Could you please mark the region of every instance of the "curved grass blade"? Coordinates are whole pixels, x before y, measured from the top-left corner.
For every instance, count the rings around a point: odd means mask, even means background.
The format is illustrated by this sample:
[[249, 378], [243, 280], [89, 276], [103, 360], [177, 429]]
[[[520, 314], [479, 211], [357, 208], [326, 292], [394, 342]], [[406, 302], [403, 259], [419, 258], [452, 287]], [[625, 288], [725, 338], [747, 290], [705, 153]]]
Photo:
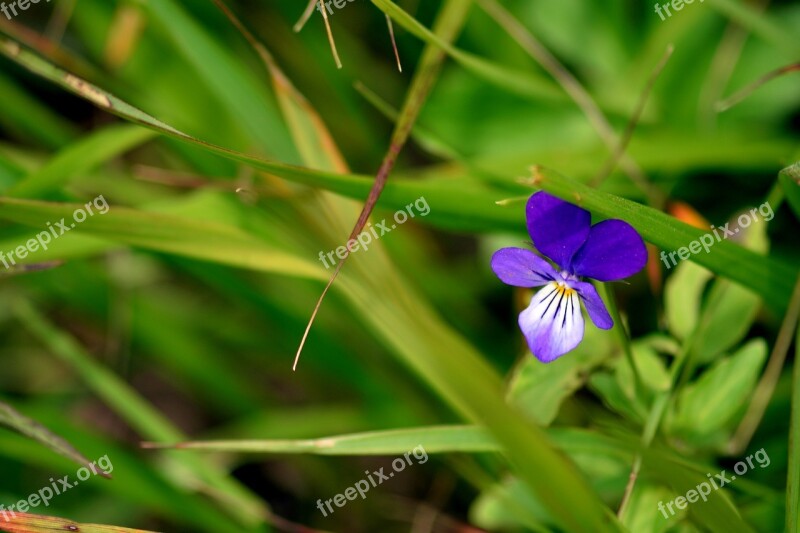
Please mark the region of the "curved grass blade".
[[0, 524], [0, 531], [11, 533], [45, 533], [57, 531], [91, 533], [156, 533], [151, 531], [114, 526], [91, 524], [85, 524], [66, 519], [25, 513], [5, 511], [8, 516]]
[[800, 162], [797, 162], [779, 172], [779, 182], [786, 199], [796, 218], [800, 221]]
[[296, 161], [297, 155], [273, 102], [260, 87], [260, 80], [241, 64], [230, 51], [211, 37], [197, 21], [193, 19], [181, 2], [173, 0], [160, 0], [156, 1], [134, 0], [151, 18], [155, 25], [163, 30], [163, 34], [202, 77], [207, 87], [240, 123], [255, 142], [259, 152], [269, 153], [273, 158], [279, 154], [283, 160]]
[[[582, 206], [592, 212], [605, 218], [617, 218], [627, 221], [648, 241], [667, 251], [675, 251], [708, 233], [681, 222], [661, 212], [620, 197], [599, 191], [547, 169], [534, 166], [531, 183], [559, 197]], [[690, 256], [691, 260], [758, 293], [767, 303], [780, 312], [786, 311], [798, 269], [775, 259], [763, 256], [723, 239], [714, 243], [709, 253], [700, 253]]]
[[739, 426], [729, 444], [728, 449], [732, 456], [744, 453], [751, 441], [762, 421], [784, 369], [784, 364], [791, 345], [791, 340], [800, 315], [800, 275], [793, 291], [789, 308], [779, 331], [766, 368], [754, 392]]
[[[356, 199], [371, 189], [372, 181], [364, 176], [343, 175], [312, 170], [258, 158], [206, 143], [163, 123], [108, 93], [80, 79], [57, 68], [35, 55], [22, 49], [14, 42], [0, 37], [0, 51], [32, 71], [93, 102], [108, 111], [156, 130], [163, 134], [202, 146], [219, 155], [296, 182], [324, 188]], [[466, 230], [487, 229], [519, 229], [520, 213], [513, 209], [506, 209], [495, 205], [492, 189], [473, 184], [457, 187], [438, 181], [413, 182], [397, 181], [387, 184], [381, 198], [388, 205], [400, 208], [423, 194], [434, 207], [427, 221], [438, 222], [441, 227]], [[681, 223], [662, 213], [623, 199], [593, 190], [577, 182], [559, 177], [542, 183], [542, 187], [561, 197], [574, 200], [576, 192], [590, 210], [606, 217], [623, 218], [634, 225], [647, 240], [668, 250], [676, 250], [700, 236], [701, 231]], [[786, 308], [795, 270], [785, 264], [743, 249], [725, 240], [716, 244], [712, 253], [693, 256], [692, 260], [719, 274], [750, 287], [764, 297], [768, 303], [779, 310]]]
[[566, 101], [566, 97], [555, 84], [545, 78], [535, 74], [517, 71], [500, 66], [476, 56], [463, 51], [425, 27], [401, 8], [389, 0], [370, 0], [384, 13], [406, 30], [429, 45], [436, 46], [467, 70], [479, 77], [512, 93], [537, 100]]
[[[93, 359], [74, 338], [51, 323], [26, 301], [19, 300], [12, 303], [13, 311], [24, 325], [57, 357], [73, 368], [89, 388], [134, 429], [150, 438], [168, 440], [182, 440], [185, 436], [165, 416], [156, 410], [123, 380]], [[221, 503], [229, 516], [242, 524], [251, 527], [264, 522], [271, 513], [263, 502], [220, 469], [196, 458], [170, 458], [194, 474], [212, 497]], [[237, 531], [237, 526], [232, 523], [221, 531]]]
[[[400, 154], [407, 141], [415, 123], [442, 67], [446, 55], [440, 49], [432, 45], [427, 45], [424, 51], [418, 68], [412, 81], [390, 140], [390, 146], [377, 173], [362, 210], [346, 242], [351, 242], [361, 233], [377, 203]], [[448, 0], [438, 15], [433, 32], [446, 42], [452, 42], [460, 32], [466, 19], [470, 5], [460, 0]], [[295, 370], [309, 333], [324, 299], [350, 255], [350, 246], [347, 244], [345, 255], [338, 263], [315, 306], [299, 345], [292, 369]]]
[[765, 41], [774, 45], [790, 56], [796, 56], [800, 51], [800, 43], [791, 36], [797, 33], [791, 28], [782, 26], [772, 17], [759, 11], [758, 7], [736, 0], [708, 0], [711, 7], [750, 31]]
[[142, 443], [143, 448], [172, 449], [189, 449], [211, 451], [257, 453], [276, 453], [330, 455], [386, 455], [401, 454], [421, 445], [426, 453], [470, 452], [468, 453], [499, 452], [501, 448], [485, 429], [474, 426], [433, 426], [429, 427], [379, 431], [315, 439], [269, 440], [201, 441], [172, 444]]
[[723, 112], [733, 107], [745, 99], [763, 85], [774, 79], [791, 72], [800, 72], [800, 63], [794, 63], [789, 65], [776, 69], [764, 75], [760, 78], [736, 92], [731, 96], [723, 100], [716, 103], [714, 107], [717, 112]]
[[156, 136], [155, 131], [126, 124], [117, 124], [96, 131], [67, 147], [53, 157], [41, 168], [31, 173], [6, 192], [10, 196], [33, 198], [42, 196], [61, 188], [71, 178], [136, 147]]
[[796, 326], [795, 345], [796, 349], [793, 367], [793, 377], [791, 399], [791, 409], [789, 445], [789, 463], [787, 471], [786, 508], [786, 531], [798, 531], [800, 527], [800, 362], [800, 321]]
[[[410, 366], [455, 409], [469, 420], [485, 425], [502, 445], [502, 449], [518, 470], [522, 479], [546, 501], [552, 503], [559, 521], [578, 531], [616, 531], [616, 523], [570, 462], [552, 449], [544, 434], [528, 424], [502, 400], [501, 381], [475, 350], [447, 327], [425, 304], [425, 299], [414, 291], [394, 270], [391, 263], [377, 248], [365, 258], [369, 265], [356, 262], [353, 266], [359, 277], [359, 283], [352, 283], [348, 277], [339, 281], [339, 286], [362, 319], [397, 355], [401, 361]], [[313, 124], [309, 109], [299, 105], [290, 90], [277, 93], [299, 113], [306, 116], [304, 121], [289, 122], [295, 137], [322, 135], [321, 131], [301, 130], [303, 124]], [[331, 217], [332, 226], [323, 232], [335, 240], [349, 222], [344, 216]], [[571, 504], [578, 502], [584, 509], [584, 516], [576, 517], [560, 499], [558, 494], [570, 494]], [[333, 175], [332, 179], [346, 187], [361, 180]], [[491, 194], [472, 195], [471, 206], [481, 206]], [[411, 184], [404, 184], [404, 194], [415, 200], [419, 195]], [[434, 184], [444, 207], [448, 194], [442, 184]], [[321, 175], [302, 170], [296, 175], [316, 179]], [[375, 300], [374, 295], [379, 290], [389, 293], [389, 297]], [[474, 218], [474, 211], [462, 213], [464, 223]], [[364, 180], [367, 191], [373, 182]], [[325, 168], [332, 168], [333, 161], [327, 161]], [[477, 382], [469, 376], [483, 376]]]
[[212, 0], [241, 34], [259, 56], [272, 80], [274, 90], [284, 117], [294, 141], [306, 166], [316, 168], [344, 173], [349, 173], [346, 163], [325, 123], [308, 101], [295, 87], [290, 80], [280, 68], [272, 55], [222, 0]]
[[[9, 405], [4, 402], [0, 402], [0, 424], [9, 428], [44, 445], [59, 454], [69, 459], [82, 466], [89, 465], [90, 461], [66, 440], [51, 431], [36, 421], [27, 417]], [[112, 477], [108, 474], [101, 471], [99, 474], [107, 478]]]
[[76, 138], [77, 134], [75, 127], [18, 86], [3, 73], [0, 73], [0, 92], [3, 96], [0, 100], [0, 123], [11, 132], [18, 132], [25, 138], [29, 138], [48, 148], [57, 148], [63, 146]]
[[[111, 207], [105, 214], [92, 217], [69, 231], [101, 238], [118, 243], [251, 269], [313, 279], [327, 279], [321, 267], [271, 247], [262, 240], [233, 227], [214, 222], [199, 221], [166, 214], [140, 211], [122, 207]], [[64, 218], [71, 218], [74, 211], [83, 206], [75, 204], [64, 204], [0, 197], [0, 218], [40, 229], [45, 228], [46, 221], [54, 221]], [[37, 261], [35, 254], [27, 256], [28, 261]]]

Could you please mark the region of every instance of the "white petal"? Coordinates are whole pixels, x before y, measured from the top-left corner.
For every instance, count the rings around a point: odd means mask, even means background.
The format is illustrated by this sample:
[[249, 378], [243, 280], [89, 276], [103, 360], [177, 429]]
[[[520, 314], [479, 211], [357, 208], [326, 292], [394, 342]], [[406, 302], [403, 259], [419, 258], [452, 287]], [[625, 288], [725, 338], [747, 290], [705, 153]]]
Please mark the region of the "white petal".
[[525, 336], [532, 353], [543, 362], [550, 362], [573, 349], [581, 342], [584, 332], [584, 321], [580, 307], [580, 302], [577, 292], [563, 284], [552, 282], [544, 286], [532, 299], [530, 306], [519, 315], [519, 325]]

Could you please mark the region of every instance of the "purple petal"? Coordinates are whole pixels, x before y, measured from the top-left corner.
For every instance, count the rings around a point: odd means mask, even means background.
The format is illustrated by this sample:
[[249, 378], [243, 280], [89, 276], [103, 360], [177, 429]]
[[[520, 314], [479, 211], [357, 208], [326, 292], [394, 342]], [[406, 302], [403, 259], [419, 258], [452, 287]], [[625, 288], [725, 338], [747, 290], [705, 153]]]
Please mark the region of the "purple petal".
[[549, 263], [529, 250], [520, 248], [504, 248], [496, 251], [491, 260], [491, 267], [500, 280], [509, 285], [520, 287], [535, 287], [543, 285], [556, 278], [557, 273]]
[[641, 237], [631, 225], [621, 220], [612, 219], [601, 222], [593, 226], [586, 241], [572, 259], [570, 270], [575, 275], [593, 278], [602, 281], [614, 281], [628, 277], [642, 270], [647, 262], [647, 250]]
[[585, 306], [589, 316], [596, 327], [606, 330], [613, 328], [613, 320], [608, 312], [607, 308], [592, 284], [587, 282], [570, 282], [570, 285], [578, 292]]
[[591, 216], [588, 211], [568, 203], [547, 193], [541, 191], [532, 195], [528, 201], [526, 209], [526, 214], [528, 230], [535, 246], [539, 251], [551, 259], [563, 269], [569, 266], [571, 258], [586, 240], [590, 232]]
[[580, 308], [580, 302], [577, 292], [555, 282], [550, 282], [532, 298], [530, 306], [519, 315], [519, 324], [533, 355], [546, 364], [554, 360], [575, 348], [582, 340], [584, 332], [584, 321]]

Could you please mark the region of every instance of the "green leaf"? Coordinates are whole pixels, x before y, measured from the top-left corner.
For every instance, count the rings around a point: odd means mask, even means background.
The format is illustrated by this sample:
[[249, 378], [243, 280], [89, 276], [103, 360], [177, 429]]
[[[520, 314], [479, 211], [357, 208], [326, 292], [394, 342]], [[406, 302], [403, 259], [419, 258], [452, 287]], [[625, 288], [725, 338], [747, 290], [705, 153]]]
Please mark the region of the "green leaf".
[[499, 446], [486, 430], [472, 426], [433, 426], [422, 428], [414, 428], [368, 432], [356, 434], [314, 439], [209, 441], [184, 442], [173, 444], [148, 444], [148, 447], [248, 453], [271, 453], [360, 456], [371, 455], [400, 455], [421, 446], [420, 454], [427, 453], [466, 452], [475, 453], [500, 451]]
[[558, 86], [544, 76], [526, 72], [515, 71], [488, 61], [463, 51], [439, 38], [396, 4], [388, 0], [371, 0], [375, 5], [406, 30], [428, 44], [437, 46], [468, 71], [488, 81], [513, 93], [535, 99], [539, 101], [543, 99], [552, 100], [566, 100], [565, 96]]
[[7, 526], [0, 525], [3, 531], [9, 531], [15, 533], [46, 533], [56, 531], [79, 531], [85, 533], [155, 533], [150, 531], [113, 526], [79, 523], [71, 520], [55, 517], [45, 516], [16, 512], [10, 514], [6, 511], [8, 518], [3, 518]]
[[645, 406], [630, 395], [628, 395], [621, 385], [619, 380], [609, 372], [597, 372], [592, 374], [589, 380], [589, 387], [603, 402], [610, 409], [637, 423], [643, 423], [647, 417], [647, 411]]
[[587, 326], [584, 341], [558, 364], [543, 364], [528, 353], [517, 367], [511, 379], [508, 394], [509, 401], [517, 406], [533, 420], [540, 425], [547, 426], [554, 420], [562, 403], [584, 384], [591, 371], [606, 360], [613, 351], [613, 337], [605, 332], [591, 326]]
[[42, 167], [31, 173], [6, 192], [11, 196], [32, 198], [44, 195], [60, 189], [72, 178], [88, 171], [96, 166], [128, 151], [155, 137], [155, 132], [137, 126], [127, 125], [112, 125], [94, 132], [67, 147], [51, 159]]
[[786, 500], [786, 531], [798, 531], [800, 527], [800, 323], [797, 323], [795, 338], [795, 357], [793, 365], [793, 371], [791, 399], [791, 416], [789, 426], [790, 430], [789, 441]]
[[704, 314], [707, 318], [698, 324], [696, 336], [692, 348], [693, 364], [704, 363], [711, 361], [737, 344], [742, 340], [750, 329], [758, 313], [760, 300], [758, 296], [751, 291], [741, 286], [725, 280], [717, 280], [714, 284], [708, 297]]
[[[707, 473], [715, 471], [707, 466], [688, 465], [683, 461], [676, 461], [674, 457], [670, 457], [662, 452], [649, 451], [643, 455], [644, 459], [642, 471], [647, 473], [649, 478], [665, 484], [671, 488], [674, 494], [685, 496], [689, 490], [696, 490], [699, 485], [708, 483]], [[753, 533], [754, 529], [745, 523], [725, 490], [711, 490], [705, 502], [701, 499], [696, 502], [688, 504], [688, 515], [699, 525], [715, 533]], [[659, 512], [657, 508], [650, 511], [654, 513]], [[668, 502], [664, 502], [666, 508]], [[677, 510], [674, 504], [673, 509]]]
[[[105, 214], [96, 213], [69, 231], [77, 235], [84, 234], [122, 244], [235, 266], [305, 278], [322, 279], [326, 277], [324, 269], [320, 266], [298, 258], [276, 249], [260, 239], [234, 227], [214, 222], [199, 221], [162, 213], [145, 212], [121, 207], [110, 207]], [[46, 233], [46, 221], [71, 220], [74, 212], [83, 206], [72, 204], [60, 204], [0, 197], [0, 218], [30, 226]], [[36, 252], [27, 256], [21, 263], [37, 262], [49, 257], [44, 253]], [[54, 243], [58, 243], [71, 237], [71, 233], [59, 237]]]
[[784, 193], [788, 203], [798, 220], [800, 220], [800, 162], [798, 162], [782, 170], [779, 174], [779, 182]]
[[[704, 235], [712, 235], [679, 221], [661, 212], [626, 199], [599, 191], [549, 170], [536, 167], [534, 171], [533, 183], [545, 190], [563, 199], [575, 203], [604, 218], [615, 218], [627, 221], [648, 241], [667, 251], [674, 251], [687, 246]], [[760, 295], [779, 312], [785, 311], [798, 271], [798, 267], [753, 252], [726, 240], [714, 243], [709, 253], [700, 253], [689, 256], [692, 261], [734, 281]]]
[[189, 15], [181, 4], [172, 0], [136, 0], [152, 18], [164, 35], [202, 77], [208, 88], [243, 126], [252, 139], [257, 140], [260, 151], [266, 151], [271, 154], [280, 154], [285, 160], [298, 161], [297, 152], [273, 101], [259, 86], [260, 82], [228, 49], [217, 42]]
[[520, 528], [530, 531], [545, 533], [550, 530], [545, 523], [553, 520], [539, 501], [535, 498], [521, 481], [515, 478], [510, 478], [494, 485], [483, 491], [472, 504], [469, 514], [470, 522], [486, 530], [495, 531], [513, 530]]
[[709, 0], [709, 5], [728, 17], [744, 28], [746, 28], [767, 42], [781, 49], [788, 56], [793, 57], [800, 53], [800, 47], [796, 39], [792, 38], [793, 30], [789, 27], [782, 26], [780, 21], [776, 20], [771, 16], [744, 2], [735, 0]]
[[[19, 300], [12, 303], [13, 309], [23, 324], [57, 357], [74, 369], [88, 387], [133, 428], [148, 438], [159, 440], [181, 440], [185, 437], [164, 415], [156, 410], [123, 380], [93, 359], [73, 337], [58, 329], [26, 301]], [[179, 465], [197, 475], [197, 480], [225, 506], [226, 514], [245, 525], [253, 526], [262, 522], [267, 510], [263, 502], [218, 467], [207, 463], [200, 458], [175, 456], [170, 458], [175, 466]], [[239, 531], [233, 523], [228, 522], [228, 526], [219, 526], [221, 531]]]
[[0, 92], [3, 96], [0, 100], [0, 124], [4, 125], [10, 132], [18, 132], [24, 137], [33, 139], [49, 148], [57, 148], [66, 144], [75, 138], [77, 134], [76, 128], [69, 122], [36, 99], [9, 79], [4, 73], [0, 73]]
[[85, 457], [67, 441], [52, 432], [34, 420], [25, 416], [9, 405], [4, 402], [0, 402], [0, 424], [9, 428], [44, 445], [59, 454], [71, 460], [80, 465], [88, 465], [90, 461]]
[[[324, 189], [347, 196], [362, 199], [369, 193], [374, 181], [374, 177], [349, 175], [314, 170], [251, 156], [207, 143], [164, 123], [107, 92], [54, 66], [43, 59], [23, 49], [16, 43], [0, 36], [0, 52], [37, 74], [90, 101], [108, 112], [155, 130], [164, 135], [191, 143], [220, 156], [295, 182]], [[424, 221], [461, 231], [502, 227], [512, 229], [519, 227], [520, 214], [516, 210], [498, 206], [494, 202], [494, 197], [500, 194], [481, 184], [458, 184], [436, 180], [428, 180], [417, 182], [390, 180], [383, 192], [379, 204], [401, 208], [423, 196], [434, 207]]]
[[684, 340], [695, 330], [699, 318], [703, 292], [706, 285], [713, 275], [710, 271], [694, 263], [685, 261], [679, 264], [674, 272], [667, 280], [664, 293], [665, 303], [665, 312], [668, 326], [670, 333], [679, 339]]
[[667, 514], [666, 518], [662, 512], [656, 512], [659, 508], [659, 503], [667, 502], [676, 497], [673, 493], [662, 487], [641, 481], [636, 484], [628, 502], [623, 511], [622, 518], [623, 524], [632, 532], [662, 533], [675, 526], [677, 522], [681, 519], [685, 512], [680, 510], [674, 515]]
[[665, 421], [669, 432], [695, 439], [702, 439], [727, 426], [751, 395], [767, 357], [767, 346], [763, 339], [756, 339], [746, 344], [738, 351], [729, 357], [719, 361], [703, 373], [697, 381], [685, 387], [676, 398], [675, 406]]
[[[633, 357], [638, 371], [643, 383], [649, 391], [665, 391], [669, 389], [671, 382], [668, 371], [656, 350], [645, 342], [637, 341], [632, 344]], [[634, 398], [636, 392], [633, 372], [627, 359], [618, 359], [616, 367], [616, 376], [618, 384], [625, 392], [628, 397]], [[636, 400], [643, 405], [647, 405], [648, 398], [640, 398]]]

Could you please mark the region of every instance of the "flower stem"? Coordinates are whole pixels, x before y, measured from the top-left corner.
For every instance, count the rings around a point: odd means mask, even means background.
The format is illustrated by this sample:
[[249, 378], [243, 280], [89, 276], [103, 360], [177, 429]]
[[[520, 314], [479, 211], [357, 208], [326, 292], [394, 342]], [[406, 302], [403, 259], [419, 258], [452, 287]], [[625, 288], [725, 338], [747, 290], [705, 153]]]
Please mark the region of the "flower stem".
[[637, 396], [642, 390], [643, 383], [634, 359], [629, 336], [622, 323], [613, 290], [609, 289], [607, 285], [599, 282], [594, 282], [595, 286], [601, 297], [606, 303], [614, 323], [612, 330], [616, 336], [625, 354], [628, 363], [632, 370], [634, 378], [635, 389]]

